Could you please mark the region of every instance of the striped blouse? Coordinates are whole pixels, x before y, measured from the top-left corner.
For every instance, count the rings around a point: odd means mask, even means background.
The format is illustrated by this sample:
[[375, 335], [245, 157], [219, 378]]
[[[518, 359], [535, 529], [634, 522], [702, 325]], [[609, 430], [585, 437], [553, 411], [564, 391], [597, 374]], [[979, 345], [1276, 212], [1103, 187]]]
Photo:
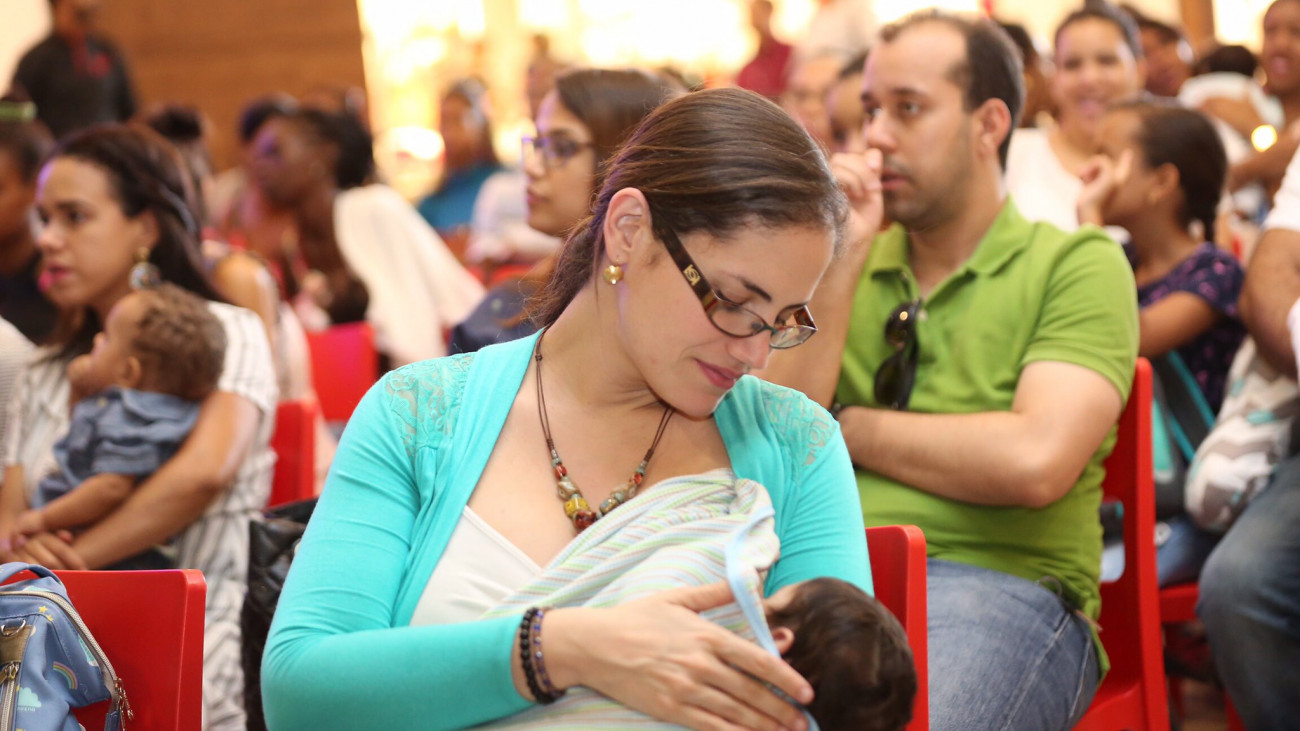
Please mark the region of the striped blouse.
[[6, 426], [8, 422], [8, 407], [13, 387], [31, 351], [32, 347], [26, 338], [9, 322], [0, 317], [0, 445], [5, 444]]
[[[258, 517], [269, 495], [271, 473], [275, 458], [268, 445], [273, 428], [278, 391], [270, 349], [261, 321], [248, 310], [211, 302], [209, 308], [221, 320], [227, 339], [224, 369], [216, 389], [245, 398], [260, 410], [254, 441], [230, 488], [210, 505], [202, 517], [183, 531], [176, 540], [179, 566], [203, 571], [207, 584], [204, 666], [204, 729], [244, 729], [239, 617], [246, 586], [249, 522]], [[54, 357], [50, 350], [42, 350], [20, 378], [9, 404], [10, 428], [4, 455], [4, 466], [23, 465], [25, 486], [30, 497], [41, 478], [54, 467], [53, 445], [68, 428], [70, 386], [66, 377], [67, 360]]]

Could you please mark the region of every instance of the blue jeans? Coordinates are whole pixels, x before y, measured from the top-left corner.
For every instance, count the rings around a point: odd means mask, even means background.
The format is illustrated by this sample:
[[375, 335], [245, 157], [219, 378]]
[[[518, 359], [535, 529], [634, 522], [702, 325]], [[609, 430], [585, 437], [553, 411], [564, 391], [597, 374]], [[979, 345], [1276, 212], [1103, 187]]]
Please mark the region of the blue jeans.
[[1198, 613], [1206, 627], [1217, 670], [1245, 724], [1252, 731], [1295, 729], [1300, 718], [1300, 455], [1282, 462], [1270, 486], [1252, 501], [1211, 554], [1201, 575]]
[[1197, 580], [1208, 557], [1220, 539], [1219, 535], [1200, 529], [1186, 515], [1172, 518], [1165, 522], [1168, 528], [1168, 536], [1164, 543], [1157, 550], [1157, 563], [1158, 583], [1161, 588]]
[[929, 696], [931, 727], [934, 731], [1067, 731], [1088, 708], [1098, 683], [1099, 669], [1088, 623], [1042, 585], [999, 572], [949, 561], [928, 559], [928, 594]]

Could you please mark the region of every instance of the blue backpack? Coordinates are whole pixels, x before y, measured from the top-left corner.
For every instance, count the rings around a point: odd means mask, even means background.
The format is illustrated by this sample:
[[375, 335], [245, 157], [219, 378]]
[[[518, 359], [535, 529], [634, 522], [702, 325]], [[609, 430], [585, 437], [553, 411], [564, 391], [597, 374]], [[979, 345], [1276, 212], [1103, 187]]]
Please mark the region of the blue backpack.
[[39, 565], [14, 562], [0, 565], [0, 583], [27, 569], [38, 578], [0, 586], [0, 731], [78, 731], [82, 728], [70, 709], [112, 699], [112, 705], [106, 717], [105, 731], [118, 731], [122, 726], [123, 713], [129, 720], [131, 713], [121, 683], [108, 659], [70, 602], [62, 582], [49, 570]]

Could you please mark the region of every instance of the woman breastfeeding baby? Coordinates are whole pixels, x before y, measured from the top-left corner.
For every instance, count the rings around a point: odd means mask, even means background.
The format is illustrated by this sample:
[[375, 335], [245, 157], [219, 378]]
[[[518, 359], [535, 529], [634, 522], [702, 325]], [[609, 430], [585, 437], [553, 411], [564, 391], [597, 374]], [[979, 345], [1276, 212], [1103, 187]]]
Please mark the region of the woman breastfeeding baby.
[[[830, 167], [812, 140], [780, 109], [748, 91], [712, 90], [679, 97], [651, 113], [611, 162], [590, 214], [572, 233], [536, 309], [541, 333], [472, 353], [411, 365], [388, 374], [364, 399], [351, 421], [283, 592], [264, 658], [263, 690], [269, 728], [461, 728], [478, 724], [717, 729], [809, 729], [801, 707], [824, 701], [847, 707], [850, 726], [879, 715], [882, 729], [902, 726], [910, 703], [906, 680], [912, 665], [896, 625], [867, 598], [871, 577], [851, 465], [834, 419], [804, 396], [746, 375], [765, 365], [772, 349], [798, 346], [817, 330], [806, 306], [836, 247], [849, 210]], [[817, 670], [837, 664], [825, 651], [834, 624], [814, 611], [823, 606], [856, 627], [847, 662], [874, 688], [844, 700]], [[854, 216], [879, 216], [878, 196], [857, 206]], [[797, 651], [801, 641], [823, 653], [807, 663]]]

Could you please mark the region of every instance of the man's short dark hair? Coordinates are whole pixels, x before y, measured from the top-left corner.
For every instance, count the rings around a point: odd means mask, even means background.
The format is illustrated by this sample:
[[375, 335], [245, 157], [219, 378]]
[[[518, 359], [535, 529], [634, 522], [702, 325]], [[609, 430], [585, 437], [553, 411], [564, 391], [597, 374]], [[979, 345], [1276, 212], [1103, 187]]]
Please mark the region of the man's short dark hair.
[[914, 13], [881, 29], [880, 38], [882, 43], [891, 43], [909, 29], [927, 23], [941, 23], [959, 32], [966, 41], [966, 57], [949, 71], [949, 77], [964, 91], [966, 111], [973, 111], [990, 99], [998, 99], [1006, 105], [1010, 114], [1010, 124], [1007, 135], [999, 147], [999, 161], [1005, 169], [1012, 131], [1018, 126], [1020, 114], [1024, 105], [1025, 93], [1021, 53], [1007, 33], [994, 22], [986, 18], [970, 17], [933, 9]]

